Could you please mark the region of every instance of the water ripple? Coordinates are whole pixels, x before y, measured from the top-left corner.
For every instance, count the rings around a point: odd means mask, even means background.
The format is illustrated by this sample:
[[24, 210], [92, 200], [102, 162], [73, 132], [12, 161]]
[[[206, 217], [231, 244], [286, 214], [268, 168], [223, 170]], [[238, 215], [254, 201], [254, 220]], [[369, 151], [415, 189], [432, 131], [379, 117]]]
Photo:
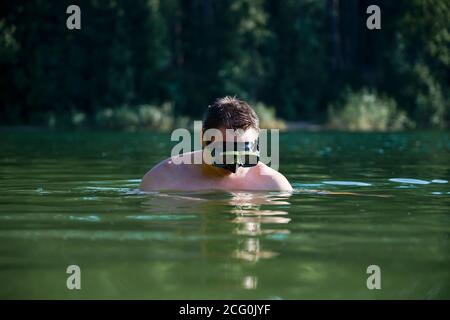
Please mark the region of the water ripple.
[[392, 182], [393, 182], [409, 184], [419, 184], [423, 185], [430, 184], [430, 182], [428, 181], [416, 179], [404, 178], [392, 178], [388, 180]]
[[434, 183], [445, 184], [449, 182], [446, 180], [435, 179], [430, 182]]
[[323, 181], [324, 184], [332, 185], [347, 186], [371, 186], [371, 184], [370, 183], [351, 181]]

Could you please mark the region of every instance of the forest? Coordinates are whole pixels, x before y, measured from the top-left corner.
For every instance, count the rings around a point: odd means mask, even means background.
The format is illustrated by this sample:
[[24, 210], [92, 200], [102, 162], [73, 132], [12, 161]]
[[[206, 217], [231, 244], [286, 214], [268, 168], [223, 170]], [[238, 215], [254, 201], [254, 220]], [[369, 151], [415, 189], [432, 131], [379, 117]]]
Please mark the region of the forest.
[[[190, 119], [200, 119], [206, 107], [218, 97], [232, 95], [251, 102], [267, 126], [281, 126], [285, 123], [305, 123], [346, 130], [446, 129], [450, 122], [450, 2], [446, 0], [147, 0], [14, 1], [9, 0], [0, 2], [0, 126], [97, 127], [116, 129], [169, 129], [176, 126], [185, 126]], [[81, 30], [68, 30], [66, 8], [73, 3], [81, 8]], [[381, 11], [381, 29], [369, 30], [366, 26], [368, 5], [378, 5]]]

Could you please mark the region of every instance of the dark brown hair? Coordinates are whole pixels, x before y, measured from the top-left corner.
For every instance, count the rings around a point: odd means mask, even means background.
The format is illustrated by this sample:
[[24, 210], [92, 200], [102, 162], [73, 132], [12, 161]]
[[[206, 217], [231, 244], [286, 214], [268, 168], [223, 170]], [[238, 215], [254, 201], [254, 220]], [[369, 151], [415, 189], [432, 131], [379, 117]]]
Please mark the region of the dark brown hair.
[[246, 130], [249, 128], [253, 128], [259, 131], [259, 120], [257, 115], [253, 109], [245, 102], [234, 97], [227, 96], [222, 98], [217, 99], [214, 104], [209, 106], [205, 114], [203, 122], [203, 132], [212, 128], [218, 129], [222, 128], [235, 130], [239, 129]]

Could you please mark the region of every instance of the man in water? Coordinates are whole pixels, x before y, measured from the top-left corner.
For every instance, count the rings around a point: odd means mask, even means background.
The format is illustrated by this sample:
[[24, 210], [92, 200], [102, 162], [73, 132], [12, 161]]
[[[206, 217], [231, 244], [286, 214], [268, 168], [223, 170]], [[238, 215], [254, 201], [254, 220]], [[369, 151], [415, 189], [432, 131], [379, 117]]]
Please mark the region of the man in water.
[[[142, 191], [169, 190], [213, 190], [234, 191], [238, 190], [257, 191], [269, 190], [276, 191], [291, 191], [292, 187], [286, 178], [280, 173], [259, 161], [258, 137], [259, 133], [259, 120], [255, 112], [247, 103], [236, 98], [226, 97], [216, 100], [213, 105], [208, 107], [204, 118], [202, 130], [202, 145], [204, 150], [200, 150], [175, 156], [165, 160], [154, 167], [143, 177], [140, 187]], [[214, 137], [210, 139], [205, 139], [208, 129], [217, 129], [221, 134], [221, 138]], [[181, 162], [179, 157], [194, 159], [200, 152], [202, 160], [200, 164], [195, 164], [195, 161]], [[234, 136], [229, 140], [226, 133], [227, 129], [237, 130], [240, 134]]]

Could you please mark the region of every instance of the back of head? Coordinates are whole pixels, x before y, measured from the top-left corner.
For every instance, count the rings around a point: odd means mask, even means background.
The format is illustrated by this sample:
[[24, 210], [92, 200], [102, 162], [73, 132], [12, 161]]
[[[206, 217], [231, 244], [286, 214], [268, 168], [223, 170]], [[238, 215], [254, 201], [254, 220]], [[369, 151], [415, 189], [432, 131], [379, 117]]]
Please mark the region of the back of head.
[[216, 100], [213, 105], [210, 105], [207, 110], [203, 122], [203, 132], [211, 128], [218, 129], [224, 128], [237, 130], [238, 129], [246, 130], [251, 128], [259, 130], [259, 120], [254, 110], [245, 102], [234, 97], [227, 96]]

